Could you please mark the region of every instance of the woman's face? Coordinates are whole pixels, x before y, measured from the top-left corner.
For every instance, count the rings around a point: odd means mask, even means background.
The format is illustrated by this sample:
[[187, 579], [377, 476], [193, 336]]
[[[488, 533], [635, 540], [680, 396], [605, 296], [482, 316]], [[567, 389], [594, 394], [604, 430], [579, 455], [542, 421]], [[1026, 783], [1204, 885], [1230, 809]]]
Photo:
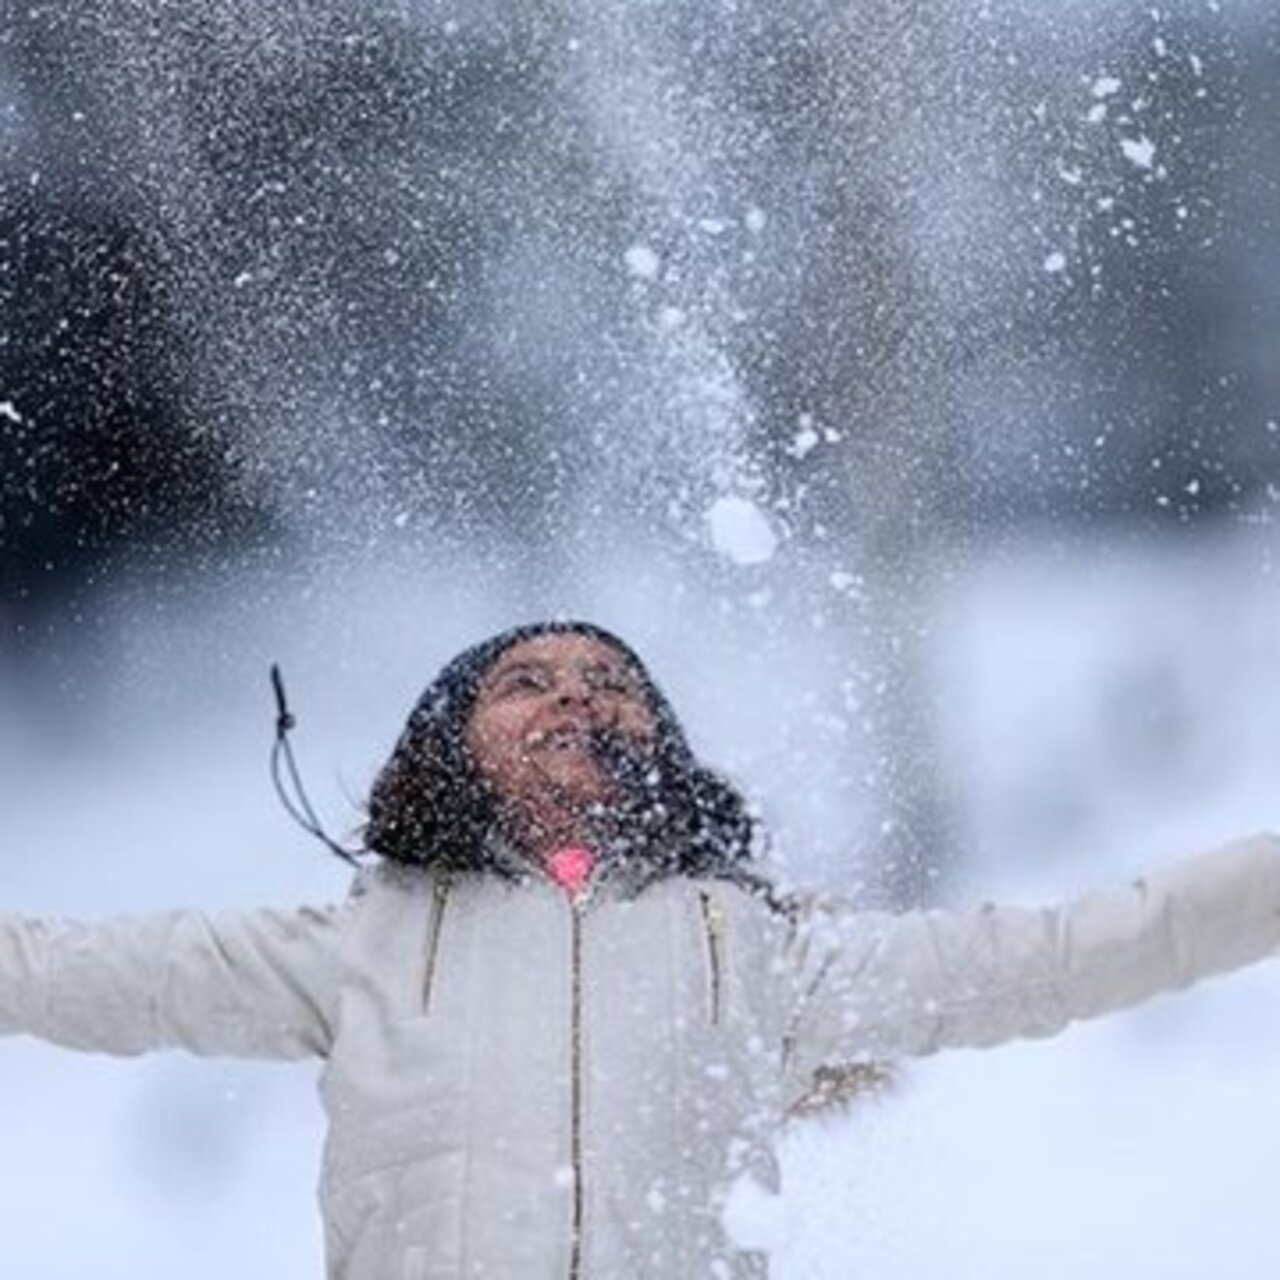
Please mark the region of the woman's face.
[[510, 808], [536, 824], [547, 810], [584, 812], [620, 797], [620, 785], [603, 760], [598, 746], [602, 737], [643, 749], [653, 744], [658, 726], [643, 683], [623, 655], [609, 644], [594, 637], [569, 632], [553, 633], [518, 642], [505, 651], [482, 679], [463, 739], [474, 768]]

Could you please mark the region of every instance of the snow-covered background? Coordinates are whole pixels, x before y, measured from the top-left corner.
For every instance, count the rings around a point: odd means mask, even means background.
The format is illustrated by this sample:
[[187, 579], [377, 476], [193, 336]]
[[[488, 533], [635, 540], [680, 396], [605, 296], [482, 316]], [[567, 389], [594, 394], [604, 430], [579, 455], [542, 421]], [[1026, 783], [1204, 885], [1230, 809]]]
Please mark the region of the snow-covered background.
[[[1280, 12], [1270, 0], [882, 3], [554, 0], [515, 7], [428, 0], [88, 0], [0, 11], [0, 904], [15, 910], [71, 914], [330, 900], [345, 892], [346, 870], [287, 823], [269, 787], [270, 661], [282, 662], [301, 724], [298, 747], [316, 805], [344, 833], [420, 686], [461, 646], [513, 622], [565, 613], [611, 625], [645, 653], [706, 757], [740, 781], [766, 814], [779, 875], [881, 902], [1051, 901], [1239, 834], [1279, 826], [1280, 706], [1273, 671], [1280, 632], [1280, 235]], [[781, 1280], [1275, 1275], [1274, 1151], [1280, 1136], [1280, 967], [1263, 967], [1046, 1042], [908, 1065], [894, 1094], [788, 1135], [782, 1199], [735, 1204], [734, 1229], [773, 1250]], [[17, 1040], [0, 1043], [0, 1276], [312, 1280], [322, 1268], [313, 1199], [322, 1130], [310, 1068], [79, 1057]]]

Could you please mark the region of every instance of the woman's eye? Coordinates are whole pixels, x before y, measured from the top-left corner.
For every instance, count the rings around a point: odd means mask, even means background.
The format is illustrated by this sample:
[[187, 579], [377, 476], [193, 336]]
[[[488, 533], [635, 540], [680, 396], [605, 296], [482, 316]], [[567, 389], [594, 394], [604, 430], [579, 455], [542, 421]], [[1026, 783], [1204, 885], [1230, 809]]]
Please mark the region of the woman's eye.
[[589, 683], [595, 688], [604, 691], [621, 695], [631, 695], [635, 690], [632, 682], [624, 673], [600, 672], [589, 677]]
[[530, 670], [519, 670], [508, 674], [501, 682], [500, 687], [503, 691], [515, 692], [544, 691], [548, 686], [548, 680], [544, 675]]

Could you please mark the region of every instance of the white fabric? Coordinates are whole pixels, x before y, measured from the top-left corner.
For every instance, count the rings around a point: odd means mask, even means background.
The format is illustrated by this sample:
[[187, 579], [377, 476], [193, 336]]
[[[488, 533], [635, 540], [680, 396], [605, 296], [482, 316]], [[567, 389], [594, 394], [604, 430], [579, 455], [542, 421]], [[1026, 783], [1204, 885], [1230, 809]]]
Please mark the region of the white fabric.
[[660, 881], [627, 900], [603, 884], [580, 910], [578, 984], [574, 986], [574, 906], [549, 881], [457, 876], [441, 905], [431, 876], [386, 867], [369, 876], [343, 908], [212, 916], [183, 912], [86, 924], [0, 916], [0, 1031], [32, 1033], [71, 1047], [125, 1054], [176, 1045], [204, 1054], [326, 1058], [321, 1090], [331, 1125], [321, 1182], [330, 1280], [567, 1280], [574, 1264], [574, 1152], [581, 1154], [581, 1280], [667, 1280], [765, 1275], [763, 1259], [735, 1252], [718, 1223], [725, 1188], [745, 1169], [771, 1180], [770, 1137], [822, 1067], [1035, 1036], [1266, 956], [1280, 946], [1280, 839], [1263, 835], [1059, 909], [886, 915], [815, 899], [789, 918], [727, 882]]

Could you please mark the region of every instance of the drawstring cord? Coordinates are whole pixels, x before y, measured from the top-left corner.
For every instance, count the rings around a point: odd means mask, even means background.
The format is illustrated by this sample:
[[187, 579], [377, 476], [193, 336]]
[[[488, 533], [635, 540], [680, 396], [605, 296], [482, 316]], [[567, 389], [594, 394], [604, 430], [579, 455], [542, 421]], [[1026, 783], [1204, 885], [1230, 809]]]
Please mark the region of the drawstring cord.
[[[325, 845], [331, 852], [354, 867], [360, 868], [356, 855], [332, 839], [325, 830], [306, 793], [288, 735], [296, 727], [296, 720], [288, 708], [282, 675], [278, 664], [272, 663], [270, 674], [277, 710], [275, 738], [271, 754], [270, 765], [272, 779], [277, 795], [286, 811], [302, 829]], [[289, 793], [282, 771], [282, 762], [294, 794]]]

